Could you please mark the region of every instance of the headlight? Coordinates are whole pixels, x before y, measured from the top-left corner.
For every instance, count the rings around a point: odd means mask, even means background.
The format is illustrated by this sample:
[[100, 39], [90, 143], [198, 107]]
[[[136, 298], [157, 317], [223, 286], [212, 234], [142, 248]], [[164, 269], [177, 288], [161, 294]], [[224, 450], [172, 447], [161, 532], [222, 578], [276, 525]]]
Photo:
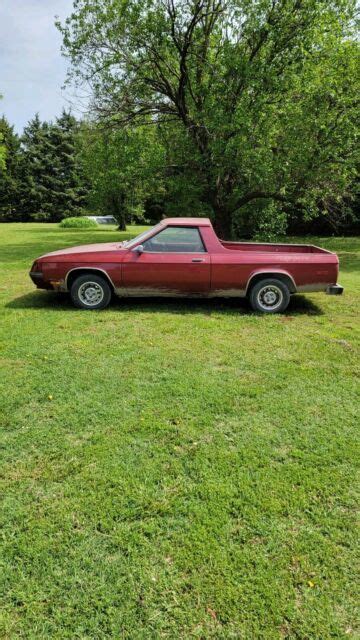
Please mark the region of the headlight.
[[41, 272], [41, 267], [38, 261], [35, 261], [32, 266], [31, 269], [31, 271], [32, 273]]

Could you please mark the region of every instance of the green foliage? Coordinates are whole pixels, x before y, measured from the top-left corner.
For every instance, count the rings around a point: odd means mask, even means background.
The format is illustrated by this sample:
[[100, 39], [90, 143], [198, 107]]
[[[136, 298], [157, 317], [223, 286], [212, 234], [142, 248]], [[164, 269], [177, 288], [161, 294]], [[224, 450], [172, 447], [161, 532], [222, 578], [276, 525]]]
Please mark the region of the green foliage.
[[49, 123], [41, 122], [38, 114], [25, 127], [21, 140], [22, 146], [21, 168], [22, 176], [20, 188], [20, 199], [22, 208], [31, 219], [35, 214], [44, 220], [47, 218], [47, 209], [51, 201], [50, 193], [53, 170], [53, 163], [55, 150], [51, 144], [50, 135], [50, 127]]
[[[79, 242], [79, 232], [62, 231], [55, 225], [29, 224], [1, 225], [0, 365], [0, 431], [2, 490], [1, 576], [2, 580], [0, 637], [11, 640], [356, 640], [358, 612], [358, 484], [359, 399], [358, 394], [359, 350], [360, 243], [358, 238], [311, 238], [311, 242], [339, 252], [344, 297], [315, 294], [294, 297], [285, 316], [263, 318], [251, 313], [246, 304], [236, 300], [120, 300], [101, 313], [87, 313], [73, 309], [67, 296], [36, 290], [25, 274], [36, 256]], [[81, 243], [126, 240], [130, 234], [101, 229], [81, 232]]]
[[177, 211], [176, 202], [201, 212], [211, 211], [219, 234], [231, 235], [238, 210], [248, 206], [251, 227], [256, 230], [257, 201], [267, 199], [286, 211], [301, 211], [303, 219], [309, 219], [342, 198], [350, 199], [358, 160], [356, 139], [359, 86], [358, 77], [359, 49], [354, 30], [355, 1], [351, 0], [232, 0], [226, 2], [210, 0], [129, 0], [125, 3], [111, 0], [77, 0], [71, 17], [61, 27], [65, 52], [73, 62], [73, 78], [92, 87], [95, 113], [112, 127], [131, 127], [153, 123], [166, 150], [167, 166], [179, 168], [170, 178], [165, 170], [167, 205]]
[[6, 169], [6, 147], [4, 143], [4, 138], [2, 133], [0, 133], [0, 171], [5, 171]]
[[[3, 132], [0, 132], [0, 171], [5, 171], [6, 169], [6, 161], [5, 163], [6, 155], [6, 147], [4, 143], [4, 136]], [[3, 97], [0, 93], [0, 101]]]
[[14, 129], [3, 115], [0, 119], [0, 139], [2, 142], [0, 146], [0, 221], [5, 219], [10, 219], [14, 220], [18, 219], [17, 213], [19, 181], [20, 143], [18, 136], [14, 133]]
[[160, 173], [160, 169], [164, 164], [164, 152], [157, 137], [155, 129], [150, 127], [139, 127], [134, 130], [128, 131], [122, 129], [117, 131], [105, 130], [90, 124], [82, 124], [80, 140], [82, 160], [85, 174], [91, 187], [89, 193], [88, 200], [89, 206], [105, 215], [112, 215], [118, 220], [120, 229], [125, 229], [127, 223], [144, 221], [144, 206], [146, 201], [150, 196], [153, 200], [160, 197], [163, 190]]
[[255, 203], [246, 205], [234, 215], [233, 226], [235, 236], [250, 237], [257, 241], [262, 241], [269, 242], [276, 241], [286, 236], [288, 228], [288, 215], [277, 202], [266, 199], [266, 200], [257, 199]]
[[0, 121], [0, 132], [6, 149], [5, 170], [0, 170], [0, 215], [2, 219], [19, 220], [57, 221], [64, 217], [80, 213], [84, 205], [88, 186], [83, 174], [78, 148], [78, 125], [74, 117], [64, 111], [54, 123], [41, 122], [38, 115], [28, 123], [20, 139], [3, 117]]
[[27, 208], [31, 212], [35, 212], [30, 216], [35, 219], [56, 221], [69, 216], [80, 213], [85, 201], [86, 188], [78, 153], [77, 144], [77, 132], [78, 126], [74, 117], [64, 111], [60, 117], [56, 119], [55, 123], [41, 123], [37, 115], [25, 129], [22, 139], [23, 151], [22, 165], [23, 169], [23, 179], [22, 183], [23, 197], [23, 209]]
[[64, 219], [59, 223], [59, 227], [65, 229], [71, 229], [75, 228], [80, 229], [86, 229], [94, 227], [98, 227], [97, 223], [93, 220], [86, 217], [70, 217]]

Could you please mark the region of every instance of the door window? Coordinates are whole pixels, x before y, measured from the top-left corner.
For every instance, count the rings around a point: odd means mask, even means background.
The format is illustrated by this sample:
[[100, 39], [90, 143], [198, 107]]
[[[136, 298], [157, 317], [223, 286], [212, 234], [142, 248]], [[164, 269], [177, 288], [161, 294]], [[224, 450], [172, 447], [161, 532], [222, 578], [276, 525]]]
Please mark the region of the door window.
[[165, 229], [145, 242], [144, 241], [143, 247], [146, 252], [152, 252], [161, 253], [165, 252], [182, 253], [197, 253], [206, 251], [199, 231], [196, 227], [178, 227], [172, 226]]

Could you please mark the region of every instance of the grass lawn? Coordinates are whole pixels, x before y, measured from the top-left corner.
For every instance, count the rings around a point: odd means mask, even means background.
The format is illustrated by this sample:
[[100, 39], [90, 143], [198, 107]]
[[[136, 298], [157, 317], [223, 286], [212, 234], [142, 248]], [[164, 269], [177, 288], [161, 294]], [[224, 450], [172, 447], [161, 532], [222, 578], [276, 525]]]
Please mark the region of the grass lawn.
[[356, 622], [356, 481], [359, 404], [357, 377], [359, 361], [360, 238], [313, 238], [309, 240], [340, 253], [342, 298], [315, 294], [294, 297], [286, 315], [265, 317], [252, 314], [244, 301], [118, 300], [106, 311], [89, 313], [74, 309], [66, 296], [35, 290], [27, 274], [33, 259], [45, 252], [70, 245], [130, 237], [115, 230], [71, 231], [44, 224], [1, 224], [0, 229], [0, 391], [2, 458], [2, 600], [1, 637], [35, 639], [241, 639], [245, 640], [359, 638]]

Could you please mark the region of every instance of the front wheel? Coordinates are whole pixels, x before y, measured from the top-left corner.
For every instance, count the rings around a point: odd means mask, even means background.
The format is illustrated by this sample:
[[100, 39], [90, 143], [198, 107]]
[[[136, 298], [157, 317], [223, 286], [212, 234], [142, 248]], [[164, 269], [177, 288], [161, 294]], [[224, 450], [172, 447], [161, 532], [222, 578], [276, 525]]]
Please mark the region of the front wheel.
[[90, 273], [87, 275], [82, 275], [75, 280], [71, 287], [70, 293], [73, 304], [80, 309], [93, 310], [103, 309], [108, 306], [111, 299], [111, 290], [109, 285], [105, 279], [99, 276]]
[[279, 313], [285, 311], [288, 306], [290, 299], [290, 292], [287, 286], [282, 281], [275, 279], [265, 279], [256, 283], [251, 289], [249, 298], [252, 309], [255, 311], [263, 313]]

